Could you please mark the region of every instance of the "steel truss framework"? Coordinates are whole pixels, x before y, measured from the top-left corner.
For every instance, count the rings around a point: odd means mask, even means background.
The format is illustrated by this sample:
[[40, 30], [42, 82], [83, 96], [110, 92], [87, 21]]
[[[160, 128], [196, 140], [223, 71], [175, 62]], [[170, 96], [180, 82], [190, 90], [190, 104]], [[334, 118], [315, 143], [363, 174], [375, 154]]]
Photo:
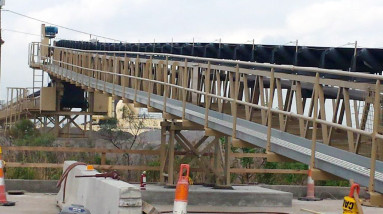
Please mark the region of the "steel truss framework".
[[[55, 111], [42, 111], [40, 108], [40, 93], [34, 88], [17, 88], [13, 87], [11, 88], [7, 88], [7, 101], [2, 106], [0, 112], [0, 122], [5, 135], [14, 126], [16, 122], [22, 119], [31, 119], [36, 127], [43, 133], [50, 133], [57, 137], [68, 138], [83, 138], [88, 137], [87, 131], [92, 131], [92, 116], [97, 114], [93, 113], [93, 107], [90, 102], [89, 108], [84, 111], [72, 111], [72, 109], [67, 109], [67, 111], [62, 111], [58, 109]], [[86, 97], [88, 100], [93, 99], [94, 93], [92, 92], [87, 92]], [[61, 81], [56, 79], [54, 84], [58, 85]], [[77, 123], [81, 120], [83, 120], [82, 126]], [[57, 106], [59, 106], [60, 99], [57, 99]], [[58, 89], [57, 94], [60, 94]]]

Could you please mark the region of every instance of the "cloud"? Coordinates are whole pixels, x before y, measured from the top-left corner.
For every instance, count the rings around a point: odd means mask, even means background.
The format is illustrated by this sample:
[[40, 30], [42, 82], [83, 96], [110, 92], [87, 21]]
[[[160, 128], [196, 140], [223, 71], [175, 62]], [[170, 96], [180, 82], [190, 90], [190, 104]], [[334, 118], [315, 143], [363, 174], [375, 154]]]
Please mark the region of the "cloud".
[[291, 33], [297, 38], [313, 45], [330, 45], [335, 46], [354, 41], [359, 40], [360, 44], [371, 46], [383, 45], [376, 35], [382, 35], [383, 31], [377, 28], [383, 20], [383, 4], [379, 1], [368, 1], [346, 0], [342, 0], [340, 1], [329, 1], [320, 3], [316, 3], [292, 12], [291, 14], [286, 17], [286, 26], [284, 30], [287, 33]]
[[[94, 0], [36, 0], [32, 1], [18, 0], [6, 1], [5, 9], [9, 9], [41, 19], [83, 31], [131, 42], [152, 42], [154, 38], [159, 42], [180, 41], [191, 41], [210, 42], [221, 38], [223, 42], [229, 42], [242, 43], [254, 39], [256, 43], [283, 44], [298, 38], [300, 44], [322, 46], [336, 46], [357, 40], [361, 46], [382, 47], [383, 30], [379, 27], [383, 21], [383, 2], [376, 0], [342, 0], [330, 1], [326, 0], [314, 1], [304, 0], [284, 1], [272, 0], [268, 1], [258, 0], [193, 0], [112, 0], [108, 1]], [[2, 79], [0, 83], [0, 89], [1, 99], [5, 98], [5, 88], [10, 86], [29, 87], [32, 83], [32, 72], [27, 64], [28, 44], [33, 41], [39, 41], [38, 37], [12, 33], [4, 31], [3, 38], [6, 42], [3, 49]], [[40, 33], [40, 23], [5, 12], [3, 12], [3, 27], [38, 34]], [[85, 40], [89, 39], [89, 35], [80, 34], [60, 28], [58, 37], [68, 39]]]

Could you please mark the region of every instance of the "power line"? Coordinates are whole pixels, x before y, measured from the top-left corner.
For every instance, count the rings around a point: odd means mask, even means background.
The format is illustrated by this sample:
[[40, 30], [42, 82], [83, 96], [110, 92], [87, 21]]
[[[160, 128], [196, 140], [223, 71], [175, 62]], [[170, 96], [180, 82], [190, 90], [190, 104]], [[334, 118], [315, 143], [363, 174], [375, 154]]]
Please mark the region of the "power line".
[[[14, 11], [6, 9], [0, 9], [3, 11], [8, 12], [30, 19], [43, 23], [44, 23], [58, 27], [75, 32], [87, 35], [114, 41], [126, 43], [126, 41], [116, 39], [99, 35], [75, 29], [61, 25], [56, 24], [36, 18]], [[24, 34], [27, 35], [39, 36], [41, 35], [31, 33], [14, 30], [8, 29], [2, 29], [2, 30], [11, 32]], [[333, 48], [334, 47], [331, 47], [324, 48], [316, 47], [304, 46], [308, 49], [317, 50], [325, 50]], [[356, 44], [352, 42], [348, 42], [348, 43], [341, 45], [335, 47], [334, 48], [338, 48], [354, 44]], [[285, 45], [294, 43], [294, 41], [290, 41], [282, 45], [284, 46]], [[220, 39], [217, 39], [212, 42], [220, 41]], [[362, 47], [358, 45], [358, 47], [362, 48], [364, 47]], [[269, 47], [264, 47], [267, 48], [271, 48]]]
[[10, 32], [23, 34], [27, 35], [36, 36], [40, 37], [42, 35], [30, 33], [16, 30], [10, 29], [4, 29], [4, 28], [0, 30], [5, 31], [6, 31]]
[[[36, 34], [27, 32], [20, 31], [18, 30], [8, 29], [4, 29], [4, 28], [0, 30], [5, 31], [13, 33], [17, 33], [27, 35], [36, 36], [41, 37], [41, 36], [40, 34]], [[57, 37], [55, 37], [55, 39], [64, 40], [64, 39]]]
[[6, 9], [2, 9], [2, 11], [9, 12], [14, 14], [20, 16], [37, 21], [43, 23], [45, 23], [51, 25], [68, 30], [79, 33], [84, 34], [91, 36], [95, 36], [96, 37], [105, 39], [113, 41], [122, 42], [126, 42], [121, 40], [120, 40], [95, 34], [94, 34], [79, 30], [64, 26], [56, 24], [39, 19], [23, 14], [10, 10]]

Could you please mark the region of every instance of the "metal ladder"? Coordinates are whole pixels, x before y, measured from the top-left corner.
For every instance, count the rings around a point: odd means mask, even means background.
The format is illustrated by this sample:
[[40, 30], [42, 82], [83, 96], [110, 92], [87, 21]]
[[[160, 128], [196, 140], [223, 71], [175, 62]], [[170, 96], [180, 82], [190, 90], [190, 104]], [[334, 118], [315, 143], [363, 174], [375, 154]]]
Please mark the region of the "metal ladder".
[[33, 69], [33, 86], [32, 91], [33, 97], [35, 96], [35, 92], [39, 91], [43, 86], [44, 82], [44, 71], [42, 70], [38, 70], [42, 72], [41, 73], [37, 71], [35, 70], [37, 69]]

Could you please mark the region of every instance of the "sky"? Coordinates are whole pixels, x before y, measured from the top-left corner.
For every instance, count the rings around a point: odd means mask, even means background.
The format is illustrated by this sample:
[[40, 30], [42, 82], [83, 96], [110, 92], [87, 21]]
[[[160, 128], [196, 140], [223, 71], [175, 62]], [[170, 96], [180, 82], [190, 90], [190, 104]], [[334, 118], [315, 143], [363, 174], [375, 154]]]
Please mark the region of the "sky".
[[[375, 0], [292, 0], [288, 1], [266, 0], [155, 0], [60, 0], [7, 0], [3, 9], [13, 11], [56, 24], [87, 32], [128, 42], [171, 42], [190, 42], [194, 40], [198, 42], [217, 42], [220, 38], [222, 42], [249, 43], [254, 39], [255, 43], [281, 45], [298, 40], [300, 45], [325, 46], [340, 46], [357, 41], [361, 47], [383, 47], [383, 28], [380, 27], [383, 22], [383, 1]], [[2, 48], [2, 67], [0, 85], [0, 99], [6, 99], [6, 87], [32, 87], [33, 72], [28, 66], [28, 43], [40, 40], [38, 36], [27, 35], [6, 31], [15, 30], [39, 35], [41, 23], [11, 13], [7, 11], [2, 11], [2, 35], [5, 42]], [[58, 38], [78, 40], [89, 40], [89, 34], [82, 34], [60, 28]]]

